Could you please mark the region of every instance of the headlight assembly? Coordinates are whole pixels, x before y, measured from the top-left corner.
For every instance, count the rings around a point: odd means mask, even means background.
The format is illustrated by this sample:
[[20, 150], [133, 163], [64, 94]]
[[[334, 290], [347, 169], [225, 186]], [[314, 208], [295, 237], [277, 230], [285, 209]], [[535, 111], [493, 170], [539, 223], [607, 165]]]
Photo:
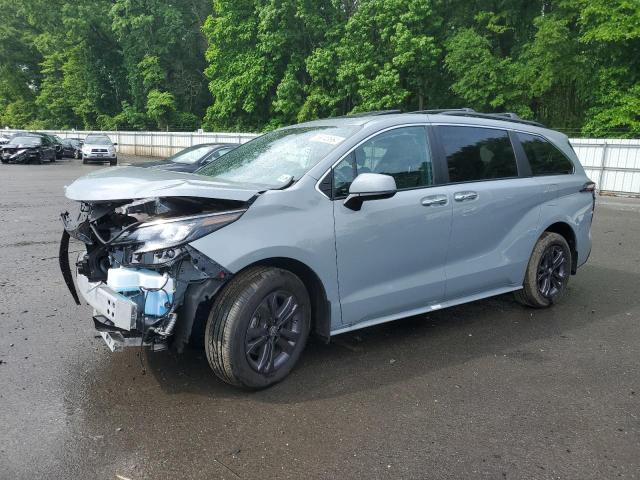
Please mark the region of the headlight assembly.
[[193, 241], [219, 229], [237, 220], [247, 210], [236, 210], [226, 212], [157, 220], [140, 224], [137, 228], [126, 232], [113, 241], [113, 245], [122, 245], [135, 244], [140, 246], [134, 252], [139, 253], [150, 252], [180, 245]]

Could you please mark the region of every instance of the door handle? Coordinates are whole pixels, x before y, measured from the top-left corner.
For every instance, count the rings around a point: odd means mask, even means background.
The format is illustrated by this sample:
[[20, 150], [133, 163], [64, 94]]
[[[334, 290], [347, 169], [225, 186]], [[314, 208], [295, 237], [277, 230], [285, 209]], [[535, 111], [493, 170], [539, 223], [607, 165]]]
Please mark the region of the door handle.
[[446, 205], [447, 203], [447, 196], [445, 195], [434, 195], [425, 197], [421, 200], [421, 204], [426, 207], [431, 206], [442, 205]]
[[468, 201], [476, 199], [478, 197], [478, 193], [473, 191], [461, 191], [463, 192], [458, 192], [454, 193], [454, 200], [458, 202]]

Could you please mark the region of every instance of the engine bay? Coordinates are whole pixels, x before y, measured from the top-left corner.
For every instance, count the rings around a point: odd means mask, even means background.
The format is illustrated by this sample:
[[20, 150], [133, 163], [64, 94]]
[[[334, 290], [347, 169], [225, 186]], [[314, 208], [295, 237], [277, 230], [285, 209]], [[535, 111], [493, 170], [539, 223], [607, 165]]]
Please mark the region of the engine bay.
[[[172, 342], [180, 352], [189, 341], [197, 311], [201, 303], [209, 301], [232, 274], [214, 261], [189, 245], [190, 239], [205, 235], [234, 221], [248, 209], [248, 202], [184, 197], [168, 197], [104, 202], [79, 202], [77, 211], [61, 213], [64, 230], [61, 241], [59, 259], [63, 277], [76, 303], [81, 304], [78, 292], [94, 309], [94, 323], [112, 349], [119, 343], [125, 346], [136, 344], [153, 346], [156, 350], [165, 348]], [[73, 267], [69, 255], [69, 245], [72, 238], [85, 244]]]

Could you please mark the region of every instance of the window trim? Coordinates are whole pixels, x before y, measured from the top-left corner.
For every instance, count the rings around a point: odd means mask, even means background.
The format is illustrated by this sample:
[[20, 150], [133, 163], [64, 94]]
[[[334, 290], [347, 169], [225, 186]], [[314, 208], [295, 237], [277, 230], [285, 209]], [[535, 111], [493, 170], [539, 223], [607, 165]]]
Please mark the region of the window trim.
[[450, 181], [447, 158], [441, 139], [441, 135], [437, 132], [437, 128], [434, 128], [434, 136], [438, 138], [439, 154], [441, 158], [442, 166], [443, 185], [454, 185], [492, 181], [510, 180], [522, 178], [524, 177], [521, 163], [523, 159], [519, 157], [518, 150], [513, 140], [511, 130], [507, 128], [490, 126], [449, 123], [434, 123], [434, 127], [444, 126], [447, 127], [457, 127], [484, 129], [498, 130], [507, 133], [507, 135], [513, 151], [517, 174], [515, 176], [492, 178], [485, 178], [473, 180], [467, 180], [455, 182]]
[[377, 131], [369, 135], [353, 146], [329, 167], [315, 184], [315, 190], [328, 199], [332, 201], [347, 198], [345, 197], [333, 197], [333, 179], [331, 182], [331, 196], [326, 195], [319, 187], [325, 181], [325, 177], [331, 173], [337, 165], [354, 152], [359, 147], [364, 143], [377, 136], [388, 131], [401, 128], [412, 127], [423, 127], [428, 149], [431, 156], [431, 160], [433, 169], [434, 183], [431, 185], [400, 189], [396, 191], [401, 192], [419, 189], [430, 188], [438, 185], [435, 166], [435, 153], [431, 141], [431, 136], [429, 133], [429, 128], [430, 124], [426, 122], [413, 122], [411, 123], [395, 125]]
[[518, 138], [518, 132], [513, 131], [509, 131], [509, 137], [516, 156], [516, 159], [519, 177], [522, 178], [527, 178], [532, 177], [530, 164], [527, 157], [522, 145]]
[[[422, 126], [426, 128], [428, 142], [432, 158], [434, 181], [433, 185], [401, 190], [403, 191], [436, 187], [440, 186], [482, 182], [487, 181], [498, 181], [549, 176], [568, 175], [566, 174], [532, 175], [530, 163], [519, 139], [515, 134], [520, 133], [539, 137], [553, 146], [571, 163], [573, 170], [571, 174], [575, 174], [576, 170], [575, 163], [550, 140], [544, 134], [529, 131], [524, 129], [499, 126], [467, 123], [448, 122], [444, 121], [428, 122], [415, 122], [388, 127], [371, 134], [359, 142], [344, 154], [328, 168], [316, 183], [314, 189], [329, 200], [335, 200], [323, 192], [319, 187], [324, 182], [325, 178], [335, 167], [339, 163], [363, 143], [379, 134], [393, 129], [414, 126]], [[447, 162], [441, 145], [439, 136], [436, 132], [436, 126], [453, 126], [482, 128], [507, 131], [509, 135], [516, 158], [518, 169], [518, 176], [492, 179], [487, 179], [459, 182], [449, 182]], [[526, 168], [520, 169], [521, 160]], [[523, 149], [519, 154], [518, 149]], [[333, 193], [333, 181], [331, 184]], [[518, 158], [521, 153], [522, 158]]]
[[[573, 168], [572, 174], [576, 174], [576, 169], [574, 161], [570, 158], [556, 146], [554, 142], [550, 140], [547, 136], [537, 132], [533, 132], [518, 128], [507, 127], [509, 132], [526, 134], [528, 135], [537, 136], [549, 143], [561, 153], [571, 164]], [[440, 121], [429, 124], [435, 126], [445, 125], [448, 126], [462, 126], [486, 128], [502, 130], [505, 130], [505, 127], [502, 127], [490, 125], [482, 125], [463, 123], [456, 123]], [[541, 176], [566, 175], [568, 174], [554, 174], [552, 175], [538, 175]], [[521, 145], [521, 143], [516, 134], [517, 143]], [[527, 157], [527, 163], [530, 170], [530, 164]], [[569, 142], [569, 145], [574, 152], [573, 146]], [[523, 177], [526, 178], [531, 178], [535, 176], [531, 175], [530, 177]], [[514, 176], [509, 178], [515, 178]]]
[[[530, 178], [557, 176], [572, 175], [576, 173], [576, 167], [574, 161], [569, 158], [562, 150], [557, 147], [554, 143], [544, 136], [539, 134], [523, 131], [514, 131], [517, 143], [522, 150], [522, 153], [527, 163]], [[531, 163], [522, 144], [522, 142], [517, 134], [521, 134], [539, 137], [559, 153], [570, 163], [572, 170], [570, 173], [555, 173], [534, 175], [532, 170]], [[569, 142], [570, 147], [573, 148]]]

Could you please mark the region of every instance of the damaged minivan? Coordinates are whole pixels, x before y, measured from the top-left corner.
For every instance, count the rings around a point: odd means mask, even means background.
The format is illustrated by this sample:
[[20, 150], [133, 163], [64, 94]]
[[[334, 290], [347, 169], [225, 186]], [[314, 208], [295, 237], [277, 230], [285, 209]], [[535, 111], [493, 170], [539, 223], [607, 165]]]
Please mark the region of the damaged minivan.
[[[382, 112], [309, 122], [269, 132], [237, 148], [193, 174], [123, 166], [94, 172], [66, 186], [66, 197], [77, 202], [77, 210], [63, 213], [64, 230], [60, 247], [60, 264], [65, 281], [78, 305], [81, 297], [93, 308], [93, 324], [113, 351], [133, 346], [182, 351], [189, 342], [203, 342], [211, 368], [224, 382], [249, 388], [263, 388], [284, 378], [297, 362], [311, 333], [325, 339], [348, 331], [509, 292], [528, 307], [549, 308], [565, 294], [568, 280], [589, 257], [595, 185], [588, 179], [565, 135], [509, 114], [482, 114], [465, 109], [406, 113]], [[69, 258], [71, 237], [85, 244], [78, 258]]]

